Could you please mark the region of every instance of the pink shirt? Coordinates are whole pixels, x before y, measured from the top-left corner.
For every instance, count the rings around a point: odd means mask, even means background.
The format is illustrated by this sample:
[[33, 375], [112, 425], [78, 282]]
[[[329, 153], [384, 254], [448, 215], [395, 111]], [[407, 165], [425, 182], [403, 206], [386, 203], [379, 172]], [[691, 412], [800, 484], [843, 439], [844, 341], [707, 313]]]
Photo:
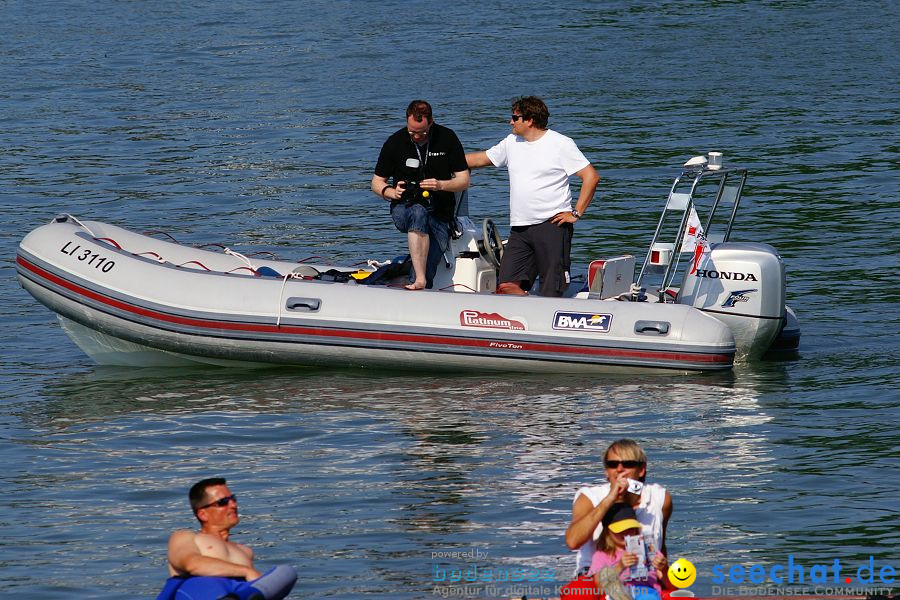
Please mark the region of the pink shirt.
[[[593, 574], [607, 567], [615, 568], [615, 566], [623, 556], [625, 552], [624, 548], [617, 550], [613, 556], [601, 550], [596, 550], [592, 556], [590, 568], [590, 573]], [[658, 581], [656, 574], [656, 570], [652, 565], [648, 565], [649, 574], [646, 580], [631, 580], [630, 573], [630, 568], [623, 569], [619, 576], [620, 580], [626, 585], [644, 585], [652, 587], [661, 593], [661, 586]]]

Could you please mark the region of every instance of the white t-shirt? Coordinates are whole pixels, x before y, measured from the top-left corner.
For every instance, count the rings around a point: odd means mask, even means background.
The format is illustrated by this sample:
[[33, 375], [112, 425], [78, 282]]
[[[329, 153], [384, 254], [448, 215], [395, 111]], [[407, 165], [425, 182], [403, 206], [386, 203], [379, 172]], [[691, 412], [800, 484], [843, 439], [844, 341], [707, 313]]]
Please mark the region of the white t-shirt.
[[[635, 510], [637, 519], [642, 525], [642, 534], [652, 542], [654, 552], [660, 552], [663, 540], [663, 518], [662, 509], [666, 494], [666, 489], [658, 484], [645, 484], [641, 496], [640, 504]], [[601, 522], [595, 529], [591, 538], [582, 545], [578, 552], [576, 562], [576, 572], [585, 566], [589, 566], [603, 527]], [[583, 494], [590, 500], [595, 508], [609, 494], [610, 484], [605, 483], [599, 486], [584, 487], [578, 490], [572, 504]]]
[[560, 212], [570, 211], [572, 198], [569, 186], [569, 177], [590, 164], [571, 138], [549, 129], [538, 140], [530, 142], [512, 133], [486, 152], [489, 159], [497, 167], [507, 166], [510, 183], [510, 222], [512, 226], [531, 225], [544, 222]]

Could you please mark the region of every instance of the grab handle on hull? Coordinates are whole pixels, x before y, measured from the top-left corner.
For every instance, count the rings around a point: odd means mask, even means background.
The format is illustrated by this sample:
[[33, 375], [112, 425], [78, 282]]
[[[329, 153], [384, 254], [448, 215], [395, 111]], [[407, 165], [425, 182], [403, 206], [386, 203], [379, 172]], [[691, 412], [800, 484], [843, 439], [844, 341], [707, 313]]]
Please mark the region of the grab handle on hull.
[[634, 329], [635, 333], [643, 335], [667, 335], [670, 327], [670, 322], [641, 320], [636, 322]]
[[315, 298], [291, 297], [286, 300], [286, 308], [289, 310], [296, 310], [312, 312], [318, 311], [322, 300]]

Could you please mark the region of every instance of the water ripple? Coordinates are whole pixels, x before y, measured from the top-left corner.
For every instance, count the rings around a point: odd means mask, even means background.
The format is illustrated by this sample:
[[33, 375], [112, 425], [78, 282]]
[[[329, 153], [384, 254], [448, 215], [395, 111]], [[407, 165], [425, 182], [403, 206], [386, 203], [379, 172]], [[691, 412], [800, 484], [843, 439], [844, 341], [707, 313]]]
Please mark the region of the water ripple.
[[[66, 1], [47, 11], [20, 4], [5, 5], [1, 48], [0, 209], [4, 214], [0, 287], [7, 297], [0, 362], [0, 453], [4, 494], [0, 502], [0, 591], [40, 598], [152, 596], [162, 583], [167, 533], [193, 525], [184, 492], [195, 479], [215, 473], [228, 476], [242, 503], [236, 538], [254, 546], [261, 564], [292, 563], [302, 569], [301, 596], [430, 597], [434, 550], [481, 548], [493, 567], [532, 566], [567, 574], [572, 564], [562, 539], [577, 487], [602, 479], [597, 456], [611, 440], [626, 436], [640, 440], [651, 456], [649, 479], [667, 485], [677, 506], [669, 531], [669, 552], [691, 558], [707, 586], [710, 566], [723, 562], [782, 564], [789, 553], [801, 562], [898, 562], [897, 487], [897, 300], [889, 293], [898, 223], [895, 62], [897, 7], [883, 1], [861, 11], [830, 3], [765, 2], [710, 5], [699, 15], [678, 4], [605, 3], [602, 7], [536, 2], [524, 20], [504, 6], [457, 2], [418, 16], [413, 26], [398, 23], [396, 1], [375, 11], [348, 4], [314, 0], [305, 3], [239, 2], [217, 7], [99, 2], [90, 10]], [[414, 95], [434, 101], [437, 121], [454, 127], [468, 150], [486, 149], [507, 133], [509, 99], [535, 92], [551, 104], [551, 126], [575, 138], [603, 175], [597, 199], [578, 226], [575, 262], [645, 249], [676, 166], [693, 155], [722, 149], [726, 162], [751, 169], [735, 238], [773, 242], [786, 261], [789, 301], [800, 314], [804, 337], [799, 357], [740, 366], [731, 374], [680, 377], [437, 377], [350, 371], [193, 369], [139, 372], [95, 367], [68, 341], [50, 314], [16, 286], [12, 256], [23, 234], [61, 212], [171, 233], [185, 243], [226, 242], [230, 247], [338, 262], [397, 255], [405, 246], [366, 183], [385, 134], [402, 123], [402, 110]], [[500, 169], [477, 172], [470, 198], [473, 215], [507, 225], [508, 178]]]

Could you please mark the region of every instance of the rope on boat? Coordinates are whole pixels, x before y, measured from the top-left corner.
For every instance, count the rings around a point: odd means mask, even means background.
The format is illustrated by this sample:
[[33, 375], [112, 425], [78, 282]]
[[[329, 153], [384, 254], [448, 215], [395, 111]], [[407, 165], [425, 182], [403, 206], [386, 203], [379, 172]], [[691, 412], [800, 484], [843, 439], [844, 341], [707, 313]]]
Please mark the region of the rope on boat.
[[181, 267], [182, 267], [186, 265], [193, 264], [199, 265], [201, 267], [205, 270], [208, 271], [212, 271], [202, 263], [198, 261], [194, 260], [193, 260], [180, 264], [176, 266]]
[[247, 267], [256, 275], [256, 269], [249, 259], [245, 256], [226, 247], [223, 250], [225, 254], [233, 256], [239, 259], [244, 262]]
[[282, 315], [282, 310], [284, 291], [287, 279], [303, 279], [303, 274], [292, 272], [282, 276], [282, 283], [278, 299], [276, 328], [280, 328], [280, 323]]
[[458, 286], [464, 288], [473, 293], [477, 293], [477, 291], [465, 284], [457, 283], [453, 283], [439, 289], [439, 291], [443, 291], [449, 289], [454, 288]]
[[135, 256], [151, 255], [157, 262], [164, 263], [166, 262], [161, 255], [153, 251], [146, 251], [139, 253], [135, 253]]
[[172, 242], [180, 245], [179, 241], [167, 232], [159, 230], [153, 230], [149, 231], [146, 231], [142, 234], [151, 237], [158, 234], [164, 235], [172, 241]]
[[114, 239], [106, 237], [98, 238], [99, 237], [94, 237], [95, 242], [96, 241], [103, 241], [108, 242], [115, 246], [117, 249], [122, 250], [122, 248]]
[[96, 235], [85, 225], [77, 218], [69, 214], [64, 215], [69, 219], [70, 219], [81, 227], [89, 234], [96, 239]]

